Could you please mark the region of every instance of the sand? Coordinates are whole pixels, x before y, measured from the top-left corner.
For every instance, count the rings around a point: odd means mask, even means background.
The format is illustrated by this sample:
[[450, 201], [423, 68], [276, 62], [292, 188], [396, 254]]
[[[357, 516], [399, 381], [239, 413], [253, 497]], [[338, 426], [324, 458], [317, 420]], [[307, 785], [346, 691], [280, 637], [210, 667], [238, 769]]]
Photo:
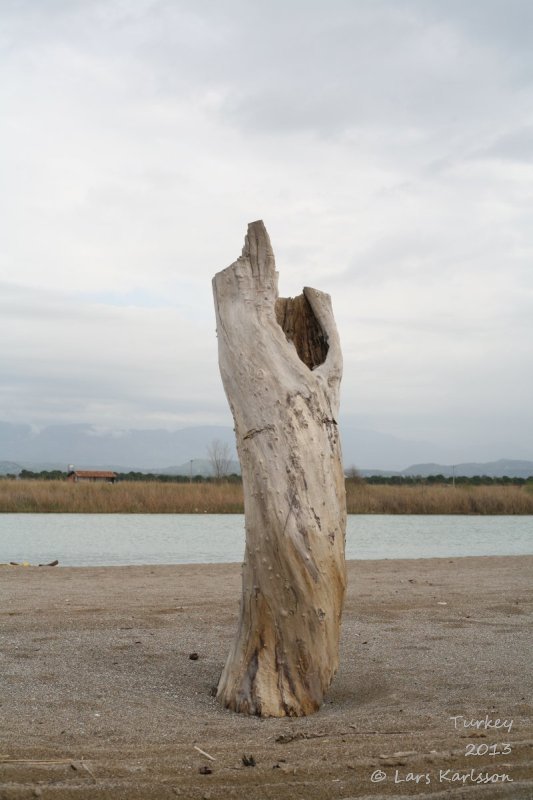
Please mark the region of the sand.
[[[533, 798], [532, 711], [533, 556], [350, 562], [339, 672], [320, 713], [303, 719], [248, 719], [221, 708], [212, 695], [234, 632], [240, 588], [239, 565], [204, 565], [96, 568], [44, 568], [0, 567], [0, 798], [129, 798], [256, 798], [273, 800], [386, 797]], [[256, 766], [244, 766], [242, 756], [253, 757]], [[491, 783], [475, 783], [479, 774]], [[479, 727], [464, 727], [473, 719]], [[509, 780], [492, 782], [504, 774]]]

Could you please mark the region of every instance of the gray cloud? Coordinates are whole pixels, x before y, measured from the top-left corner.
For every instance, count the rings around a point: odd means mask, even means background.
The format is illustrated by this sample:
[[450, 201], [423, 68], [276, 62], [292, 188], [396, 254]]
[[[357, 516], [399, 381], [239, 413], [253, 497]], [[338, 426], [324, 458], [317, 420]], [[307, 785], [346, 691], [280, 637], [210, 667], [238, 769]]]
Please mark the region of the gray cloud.
[[533, 293], [530, 172], [533, 57], [529, 40], [533, 9], [528, 0], [449, 0], [276, 2], [140, 0], [52, 0], [46, 3], [4, 2], [0, 54], [2, 108], [0, 212], [5, 230], [0, 247], [0, 357], [3, 367], [0, 418], [27, 422], [84, 421], [106, 426], [154, 426], [229, 421], [218, 374], [210, 281], [214, 272], [235, 260], [249, 219], [265, 218], [277, 254], [282, 294], [295, 294], [307, 283], [332, 292], [345, 352], [344, 410], [379, 430], [465, 448], [465, 459], [497, 446], [506, 457], [533, 446], [530, 430]]
[[[69, 421], [98, 421], [121, 426], [127, 418], [140, 426], [145, 420], [150, 427], [169, 424], [175, 427], [196, 422], [211, 422], [224, 414], [221, 390], [210, 395], [217, 376], [215, 340], [172, 309], [107, 306], [83, 303], [67, 296], [4, 285], [0, 301], [0, 336], [4, 345], [1, 350], [3, 380], [0, 389], [0, 418], [23, 422], [29, 419], [38, 424], [54, 421], [56, 416]], [[177, 341], [179, 349], [179, 358], [175, 352]], [[185, 346], [192, 340], [195, 347]]]
[[529, 125], [518, 129], [499, 137], [488, 147], [476, 154], [479, 158], [496, 158], [507, 159], [518, 162], [529, 162], [533, 161], [533, 125]]

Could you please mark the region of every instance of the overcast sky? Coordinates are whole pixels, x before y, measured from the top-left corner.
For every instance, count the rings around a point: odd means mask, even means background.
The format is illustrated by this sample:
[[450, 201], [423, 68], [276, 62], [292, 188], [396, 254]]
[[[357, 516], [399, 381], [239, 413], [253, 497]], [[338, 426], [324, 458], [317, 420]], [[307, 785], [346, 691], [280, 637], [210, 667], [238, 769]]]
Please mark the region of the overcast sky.
[[533, 456], [533, 3], [529, 0], [133, 0], [0, 0], [0, 361], [0, 420], [35, 424], [87, 422], [103, 427], [168, 427], [231, 423], [218, 372], [211, 277], [238, 257], [248, 221], [264, 219], [277, 257], [281, 295], [295, 295], [307, 284], [331, 293], [345, 355], [342, 412], [356, 426], [448, 446], [456, 459]]

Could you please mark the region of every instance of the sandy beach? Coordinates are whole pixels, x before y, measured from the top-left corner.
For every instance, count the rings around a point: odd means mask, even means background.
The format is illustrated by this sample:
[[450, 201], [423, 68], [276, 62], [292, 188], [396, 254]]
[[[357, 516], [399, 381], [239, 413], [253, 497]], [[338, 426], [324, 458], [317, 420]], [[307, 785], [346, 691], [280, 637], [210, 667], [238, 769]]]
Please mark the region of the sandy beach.
[[[340, 669], [321, 712], [303, 719], [263, 719], [241, 717], [220, 707], [212, 694], [233, 637], [240, 592], [240, 565], [79, 568], [0, 567], [0, 798], [129, 798], [163, 798], [301, 800], [396, 797], [533, 798], [533, 673], [531, 660], [533, 624], [533, 556], [348, 562], [349, 585], [344, 614]], [[243, 756], [252, 757], [255, 766], [244, 766]]]

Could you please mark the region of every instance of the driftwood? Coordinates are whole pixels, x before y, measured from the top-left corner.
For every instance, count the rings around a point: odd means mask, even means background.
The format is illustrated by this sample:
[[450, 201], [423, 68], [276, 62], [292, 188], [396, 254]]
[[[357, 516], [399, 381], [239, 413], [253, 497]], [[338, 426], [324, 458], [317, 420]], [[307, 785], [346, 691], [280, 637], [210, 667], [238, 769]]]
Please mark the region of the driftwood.
[[340, 346], [329, 295], [308, 287], [295, 299], [279, 298], [274, 257], [266, 229], [261, 221], [249, 224], [242, 256], [232, 265], [214, 276], [213, 287], [216, 312], [220, 371], [234, 421], [244, 489], [246, 541], [238, 631], [219, 682], [217, 696], [224, 705], [236, 711], [264, 716], [305, 715], [317, 711], [337, 669], [341, 613], [345, 586], [345, 492], [337, 420], [342, 363]]

